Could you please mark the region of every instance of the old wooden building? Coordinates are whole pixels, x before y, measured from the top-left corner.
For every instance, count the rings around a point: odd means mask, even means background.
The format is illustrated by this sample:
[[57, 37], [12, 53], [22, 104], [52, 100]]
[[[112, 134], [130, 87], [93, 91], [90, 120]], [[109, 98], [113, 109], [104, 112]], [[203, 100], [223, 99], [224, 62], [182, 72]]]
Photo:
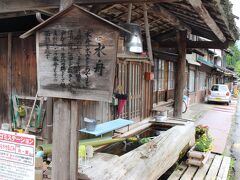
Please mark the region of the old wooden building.
[[[76, 157], [77, 137], [77, 131], [80, 127], [84, 127], [83, 117], [95, 119], [100, 123], [121, 117], [139, 122], [153, 115], [153, 108], [169, 106], [174, 106], [173, 115], [181, 118], [183, 93], [188, 93], [193, 103], [198, 102], [203, 99], [207, 89], [215, 82], [219, 82], [219, 70], [214, 64], [218, 65], [218, 60], [210, 49], [225, 49], [238, 38], [239, 34], [234, 22], [234, 16], [230, 13], [228, 0], [217, 1], [199, 0], [151, 0], [147, 1], [141, 0], [137, 1], [127, 0], [100, 0], [96, 1], [78, 0], [52, 0], [51, 2], [36, 0], [23, 3], [19, 1], [4, 1], [0, 6], [0, 72], [2, 72], [0, 83], [0, 125], [4, 122], [12, 123], [14, 112], [12, 100], [16, 96], [28, 106], [32, 106], [33, 101], [36, 94], [40, 97], [47, 97], [44, 101], [44, 108], [46, 113], [43, 119], [43, 138], [51, 142], [53, 131], [54, 150], [62, 148], [66, 151], [54, 154], [56, 160], [60, 156], [64, 155], [62, 167], [57, 167], [58, 161], [54, 161], [55, 173], [54, 177], [64, 176], [67, 180], [70, 176], [70, 171], [76, 174], [76, 158], [69, 158], [71, 153]], [[126, 24], [137, 24], [141, 31], [143, 51], [138, 53], [130, 52], [126, 45], [126, 34], [134, 34], [131, 30], [126, 27]], [[127, 100], [121, 109], [115, 103], [118, 95], [127, 96]], [[59, 136], [60, 130], [65, 133], [64, 140]], [[195, 37], [202, 37], [201, 41]], [[183, 91], [188, 88], [188, 92]]]

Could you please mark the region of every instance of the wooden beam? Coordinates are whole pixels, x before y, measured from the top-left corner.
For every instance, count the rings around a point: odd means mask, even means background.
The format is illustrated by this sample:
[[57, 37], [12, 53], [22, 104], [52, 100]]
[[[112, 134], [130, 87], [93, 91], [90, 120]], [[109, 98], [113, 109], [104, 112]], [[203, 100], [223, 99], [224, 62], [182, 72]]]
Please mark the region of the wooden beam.
[[188, 30], [186, 31], [191, 32], [191, 28], [186, 24], [184, 23], [178, 18], [173, 14], [167, 10], [163, 7], [159, 5], [160, 6], [154, 6], [150, 9], [154, 12], [154, 14], [163, 18], [168, 22], [175, 27], [180, 30]]
[[174, 109], [173, 116], [179, 118], [183, 117], [182, 116], [182, 107], [183, 97], [183, 93], [186, 83], [185, 69], [186, 65], [186, 54], [187, 36], [187, 32], [185, 31], [178, 31], [177, 34], [177, 42], [179, 54], [179, 59], [177, 63], [176, 75], [175, 82], [175, 88], [174, 105]]
[[229, 44], [229, 42], [227, 41], [223, 43], [222, 42], [206, 41], [187, 41], [187, 48], [202, 48], [206, 49], [204, 48], [217, 49], [224, 49], [228, 48]]
[[[31, 10], [44, 9], [59, 8], [60, 5], [60, 1], [64, 2], [65, 1], [67, 2], [68, 0], [24, 0], [24, 4], [22, 1], [16, 0], [1, 0], [0, 3], [0, 13], [4, 13], [22, 11]], [[145, 2], [150, 3], [167, 3], [180, 2], [183, 0], [72, 0], [74, 4], [75, 3], [81, 5], [85, 5], [104, 4], [109, 4], [128, 3], [141, 3]]]
[[84, 5], [99, 4], [113, 4], [130, 3], [140, 3], [138, 4], [145, 3], [168, 3], [181, 2], [184, 0], [74, 0], [75, 2], [76, 3], [80, 5]]
[[201, 0], [187, 0], [198, 14], [199, 14], [200, 18], [202, 18], [202, 19], [208, 26], [212, 31], [218, 38], [220, 41], [225, 42], [226, 40], [225, 36], [224, 35], [216, 23], [210, 15], [208, 11], [203, 4]]
[[32, 10], [43, 9], [58, 8], [59, 6], [59, 0], [50, 0], [46, 1], [38, 0], [24, 0], [24, 2], [17, 0], [1, 0], [0, 3], [0, 13], [5, 13], [12, 12], [23, 11]]
[[175, 29], [173, 30], [168, 31], [165, 33], [159, 34], [152, 37], [152, 39], [156, 40], [157, 41], [162, 41], [167, 39], [171, 39], [175, 37], [176, 37], [176, 30]]
[[[225, 49], [229, 46], [230, 42], [228, 42], [228, 41], [224, 43], [220, 42], [212, 41], [192, 41], [188, 40], [187, 43], [186, 49], [187, 48], [202, 48], [206, 49], [204, 48], [219, 49]], [[165, 41], [163, 42], [158, 42], [159, 44], [159, 48], [177, 48], [177, 43], [174, 41]]]
[[113, 5], [93, 5], [90, 9], [90, 11], [96, 14], [97, 14], [101, 11], [107, 9], [111, 9], [109, 8], [113, 7]]

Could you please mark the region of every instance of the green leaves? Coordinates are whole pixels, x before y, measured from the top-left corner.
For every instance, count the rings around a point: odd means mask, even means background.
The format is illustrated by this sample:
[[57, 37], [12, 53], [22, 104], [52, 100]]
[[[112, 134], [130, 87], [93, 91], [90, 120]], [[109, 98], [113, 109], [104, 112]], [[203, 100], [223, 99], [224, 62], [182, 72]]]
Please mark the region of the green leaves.
[[232, 55], [227, 55], [227, 65], [230, 67], [234, 68], [234, 69], [237, 73], [238, 74], [240, 75], [240, 51], [237, 46], [236, 44], [232, 46], [228, 49], [230, 49], [232, 53]]
[[206, 152], [211, 150], [212, 148], [212, 140], [207, 134], [203, 134], [196, 142], [195, 146], [195, 150], [202, 152]]
[[196, 140], [195, 149], [196, 151], [205, 152], [210, 151], [212, 148], [212, 139], [209, 137], [208, 132], [209, 129], [208, 126], [200, 125], [199, 124], [196, 128], [196, 135], [195, 133]]

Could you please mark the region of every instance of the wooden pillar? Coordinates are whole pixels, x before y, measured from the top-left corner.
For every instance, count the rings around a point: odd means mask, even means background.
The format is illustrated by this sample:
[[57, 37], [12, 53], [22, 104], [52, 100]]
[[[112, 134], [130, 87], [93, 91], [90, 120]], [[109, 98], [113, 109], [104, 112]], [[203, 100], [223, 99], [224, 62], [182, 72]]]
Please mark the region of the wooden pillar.
[[175, 99], [174, 106], [174, 111], [173, 116], [179, 118], [183, 117], [182, 116], [182, 109], [183, 93], [186, 83], [185, 69], [186, 65], [186, 47], [187, 35], [187, 31], [178, 31], [177, 34], [177, 43], [178, 47], [179, 57], [177, 64], [177, 68], [175, 82], [175, 96], [174, 101]]
[[[78, 148], [79, 138], [78, 140], [79, 117], [78, 104], [76, 100], [64, 99], [55, 98], [53, 101], [53, 134], [52, 167], [52, 180], [77, 180], [78, 170]], [[60, 11], [65, 9], [73, 3], [73, 0], [60, 0]]]
[[61, 180], [77, 180], [78, 155], [78, 117], [78, 106], [77, 101], [73, 100], [61, 99], [54, 99], [53, 124], [53, 148], [52, 175], [52, 179]]
[[149, 27], [148, 17], [147, 10], [147, 6], [145, 2], [144, 4], [144, 19], [145, 29], [146, 35], [147, 45], [149, 57], [152, 64], [153, 65], [154, 65], [153, 62], [153, 54], [152, 50], [151, 39]]
[[128, 7], [128, 14], [127, 23], [131, 23], [132, 9], [132, 3], [130, 3]]
[[78, 105], [78, 101], [74, 100], [72, 100], [71, 103], [71, 125], [70, 145], [70, 180], [77, 180], [78, 170], [78, 155], [79, 139], [79, 135], [78, 131], [80, 126], [79, 125], [79, 116]]
[[7, 69], [7, 90], [8, 96], [7, 111], [8, 111], [7, 114], [7, 120], [6, 122], [10, 124], [11, 124], [11, 104], [12, 88], [12, 33], [8, 33], [8, 52]]

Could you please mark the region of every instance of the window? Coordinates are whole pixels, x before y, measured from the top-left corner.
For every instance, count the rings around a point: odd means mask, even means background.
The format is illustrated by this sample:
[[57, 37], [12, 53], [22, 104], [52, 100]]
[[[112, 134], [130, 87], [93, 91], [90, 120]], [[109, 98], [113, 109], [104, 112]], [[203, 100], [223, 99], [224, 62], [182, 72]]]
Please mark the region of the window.
[[164, 61], [163, 60], [159, 60], [158, 69], [158, 90], [163, 90], [164, 88]]
[[212, 86], [211, 90], [214, 91], [218, 91], [219, 87], [218, 85], [213, 85], [215, 86]]
[[169, 62], [169, 66], [168, 77], [168, 89], [174, 89], [175, 82], [174, 78], [175, 80], [174, 71], [174, 63], [173, 62]]
[[164, 60], [155, 59], [154, 66], [154, 91], [156, 91], [164, 89]]
[[192, 70], [190, 70], [189, 73], [189, 82], [188, 89], [189, 87], [189, 92], [194, 92], [195, 90], [195, 72]]
[[228, 91], [228, 87], [224, 85], [220, 85], [219, 87], [219, 91], [224, 92]]
[[157, 84], [158, 77], [157, 79], [158, 75], [158, 67], [157, 69], [158, 65], [158, 62], [155, 58], [154, 65], [154, 91], [157, 91], [157, 86], [158, 82]]
[[200, 72], [199, 77], [199, 90], [205, 90], [206, 88], [206, 73], [202, 72]]

